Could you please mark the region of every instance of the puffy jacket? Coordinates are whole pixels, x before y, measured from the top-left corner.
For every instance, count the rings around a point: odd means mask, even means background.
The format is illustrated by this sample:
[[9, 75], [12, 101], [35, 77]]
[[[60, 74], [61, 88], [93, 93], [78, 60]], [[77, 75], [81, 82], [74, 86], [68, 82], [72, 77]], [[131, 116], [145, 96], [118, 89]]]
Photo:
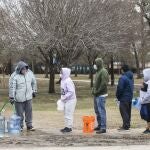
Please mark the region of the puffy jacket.
[[144, 82], [146, 85], [146, 89], [144, 93], [146, 93], [142, 96], [142, 100], [141, 103], [144, 104], [150, 103], [150, 68], [145, 69], [143, 70], [144, 80], [146, 82]]
[[[19, 62], [16, 68], [14, 73], [11, 76], [9, 80], [9, 96], [10, 98], [14, 98], [16, 102], [23, 102], [29, 100], [30, 100], [34, 97], [32, 97], [33, 92], [37, 92], [37, 86], [35, 77], [32, 71], [28, 69], [28, 68], [28, 65], [25, 63], [21, 61], [22, 62]], [[22, 67], [23, 69], [25, 66], [28, 70], [27, 69], [27, 73], [24, 75], [21, 74]]]
[[133, 73], [130, 71], [129, 71], [125, 73], [120, 77], [118, 84], [116, 94], [117, 99], [120, 101], [132, 101], [133, 96], [134, 84]]
[[62, 72], [61, 83], [61, 99], [65, 101], [72, 100], [76, 100], [76, 97], [75, 86], [73, 82], [70, 77], [71, 71], [69, 68], [62, 68]]

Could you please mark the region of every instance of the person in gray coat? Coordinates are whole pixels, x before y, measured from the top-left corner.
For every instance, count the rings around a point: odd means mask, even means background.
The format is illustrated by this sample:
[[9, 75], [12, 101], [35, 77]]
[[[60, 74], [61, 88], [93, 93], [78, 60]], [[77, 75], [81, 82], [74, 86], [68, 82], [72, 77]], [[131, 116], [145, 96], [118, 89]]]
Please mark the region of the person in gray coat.
[[20, 61], [17, 66], [14, 72], [11, 76], [9, 80], [9, 96], [10, 102], [11, 104], [15, 104], [15, 107], [17, 115], [21, 117], [21, 130], [23, 130], [24, 123], [24, 115], [25, 117], [25, 121], [27, 128], [28, 131], [33, 131], [35, 130], [32, 125], [32, 98], [36, 96], [37, 89], [37, 85], [35, 77], [32, 71], [31, 71], [26, 63], [22, 61]]

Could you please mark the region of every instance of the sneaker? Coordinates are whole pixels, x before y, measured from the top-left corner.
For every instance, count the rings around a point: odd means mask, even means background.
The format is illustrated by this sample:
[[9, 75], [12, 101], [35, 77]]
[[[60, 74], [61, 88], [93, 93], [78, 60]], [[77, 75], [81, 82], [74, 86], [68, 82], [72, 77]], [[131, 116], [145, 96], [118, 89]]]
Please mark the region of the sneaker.
[[67, 133], [72, 132], [72, 129], [67, 127], [64, 127], [66, 128], [59, 130], [63, 133]]
[[31, 126], [32, 127], [27, 127], [27, 131], [35, 131], [35, 128]]
[[148, 130], [147, 128], [143, 133], [145, 134], [149, 134], [150, 132], [149, 128]]
[[129, 130], [129, 128], [125, 127], [127, 128], [121, 127], [117, 130], [122, 131]]
[[97, 134], [101, 134], [106, 133], [106, 129], [102, 129], [96, 132]]
[[96, 127], [95, 126], [94, 131], [99, 131], [100, 129], [99, 125], [98, 127]]
[[22, 126], [20, 129], [21, 133], [23, 130]]

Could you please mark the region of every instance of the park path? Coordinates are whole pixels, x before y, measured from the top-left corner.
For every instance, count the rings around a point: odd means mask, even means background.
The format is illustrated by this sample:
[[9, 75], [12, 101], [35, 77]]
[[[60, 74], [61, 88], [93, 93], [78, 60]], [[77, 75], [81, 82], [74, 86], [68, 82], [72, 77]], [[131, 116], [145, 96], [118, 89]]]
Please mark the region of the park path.
[[[133, 146], [111, 146], [103, 147], [105, 146], [99, 147], [45, 147], [39, 148], [37, 147], [33, 148], [35, 147], [31, 148], [11, 148], [11, 150], [27, 150], [25, 149], [32, 150], [93, 150], [93, 148], [97, 150], [143, 150], [141, 149], [146, 150], [150, 150], [150, 147], [145, 145], [139, 145], [141, 146], [137, 145], [139, 146], [135, 145], [131, 145]], [[1, 150], [10, 150], [10, 148], [1, 148]]]

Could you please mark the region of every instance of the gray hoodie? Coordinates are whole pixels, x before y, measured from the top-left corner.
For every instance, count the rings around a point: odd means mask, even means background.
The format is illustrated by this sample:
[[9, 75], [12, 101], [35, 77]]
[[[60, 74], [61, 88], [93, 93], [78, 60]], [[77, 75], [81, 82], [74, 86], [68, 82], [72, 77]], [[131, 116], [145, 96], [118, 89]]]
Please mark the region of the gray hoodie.
[[[33, 92], [37, 92], [37, 85], [35, 77], [32, 71], [28, 69], [28, 65], [22, 61], [20, 61], [17, 66], [14, 73], [11, 76], [9, 80], [9, 96], [10, 98], [14, 98], [16, 102], [25, 102], [23, 101], [31, 100], [33, 98], [32, 95]], [[21, 70], [25, 67], [27, 68], [27, 73], [25, 75], [21, 74]]]

